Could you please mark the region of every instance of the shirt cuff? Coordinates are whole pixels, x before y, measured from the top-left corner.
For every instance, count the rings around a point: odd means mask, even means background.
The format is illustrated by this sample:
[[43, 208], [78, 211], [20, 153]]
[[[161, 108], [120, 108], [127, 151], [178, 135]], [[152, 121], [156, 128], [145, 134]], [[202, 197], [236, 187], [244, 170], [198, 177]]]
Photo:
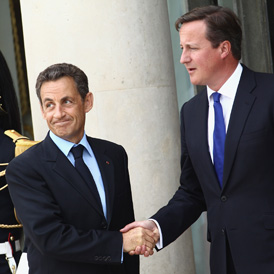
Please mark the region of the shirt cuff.
[[161, 228], [159, 224], [156, 220], [152, 219], [148, 219], [152, 221], [156, 224], [156, 225], [158, 229], [160, 237], [157, 243], [156, 242], [156, 246], [158, 249], [162, 249], [163, 247], [163, 238]]

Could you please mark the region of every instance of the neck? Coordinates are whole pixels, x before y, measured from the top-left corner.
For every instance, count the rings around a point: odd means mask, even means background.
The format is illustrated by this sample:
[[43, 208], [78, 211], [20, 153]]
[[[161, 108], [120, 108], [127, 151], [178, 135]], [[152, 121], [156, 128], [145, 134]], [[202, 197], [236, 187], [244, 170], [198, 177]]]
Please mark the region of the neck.
[[225, 83], [231, 76], [234, 72], [236, 69], [238, 65], [238, 60], [235, 60], [235, 62], [231, 63], [228, 65], [224, 64], [224, 66], [220, 72], [217, 76], [218, 77], [218, 81], [214, 82], [211, 86], [211, 84], [207, 85], [213, 90], [217, 92]]

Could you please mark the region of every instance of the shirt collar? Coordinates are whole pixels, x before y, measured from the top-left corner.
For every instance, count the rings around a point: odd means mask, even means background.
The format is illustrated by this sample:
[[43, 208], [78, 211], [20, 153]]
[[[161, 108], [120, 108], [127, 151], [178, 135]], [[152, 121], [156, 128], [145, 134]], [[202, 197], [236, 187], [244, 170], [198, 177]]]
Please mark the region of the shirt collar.
[[[219, 90], [218, 92], [223, 95], [232, 99], [234, 99], [236, 94], [240, 79], [243, 69], [242, 65], [239, 62], [235, 70], [231, 76], [229, 78], [223, 85]], [[207, 94], [209, 102], [211, 96], [215, 91], [211, 89], [207, 86]]]
[[57, 146], [65, 155], [66, 156], [68, 156], [69, 152], [70, 152], [71, 148], [79, 144], [83, 145], [86, 149], [92, 158], [93, 153], [89, 143], [88, 142], [86, 134], [84, 133], [83, 137], [79, 143], [77, 144], [70, 142], [61, 138], [56, 135], [51, 131], [50, 131], [49, 135], [52, 140]]

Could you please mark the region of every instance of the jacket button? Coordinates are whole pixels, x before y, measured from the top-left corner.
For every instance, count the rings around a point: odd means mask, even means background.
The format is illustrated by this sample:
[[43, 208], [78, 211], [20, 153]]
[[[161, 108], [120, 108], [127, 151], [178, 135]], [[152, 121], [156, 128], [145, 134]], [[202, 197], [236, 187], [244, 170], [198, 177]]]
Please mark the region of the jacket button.
[[107, 229], [107, 223], [106, 222], [102, 222], [101, 225], [102, 230], [103, 229]]
[[221, 231], [224, 236], [225, 233], [225, 229], [222, 229]]
[[222, 202], [226, 202], [227, 201], [227, 197], [226, 196], [222, 196], [221, 199]]

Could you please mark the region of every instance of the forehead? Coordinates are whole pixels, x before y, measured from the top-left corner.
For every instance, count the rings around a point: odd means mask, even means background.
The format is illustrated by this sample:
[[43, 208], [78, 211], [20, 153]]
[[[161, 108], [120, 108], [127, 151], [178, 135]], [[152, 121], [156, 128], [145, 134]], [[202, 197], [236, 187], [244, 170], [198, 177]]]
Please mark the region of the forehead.
[[41, 98], [48, 97], [64, 96], [68, 96], [77, 95], [78, 93], [75, 82], [74, 81], [71, 77], [62, 77], [57, 80], [44, 82], [41, 87]]
[[206, 25], [204, 21], [202, 20], [196, 20], [198, 21], [186, 22], [188, 23], [183, 23], [179, 31], [180, 38], [180, 42], [182, 43], [197, 42], [202, 39], [206, 39]]

